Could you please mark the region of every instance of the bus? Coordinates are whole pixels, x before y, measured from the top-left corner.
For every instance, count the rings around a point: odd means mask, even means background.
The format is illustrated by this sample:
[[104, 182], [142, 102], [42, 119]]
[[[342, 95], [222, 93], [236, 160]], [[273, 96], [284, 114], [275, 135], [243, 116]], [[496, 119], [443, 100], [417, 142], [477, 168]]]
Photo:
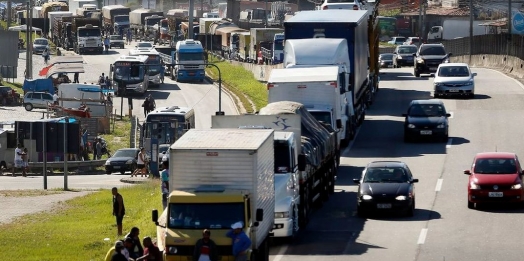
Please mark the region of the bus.
[[[149, 81], [149, 76], [147, 72], [148, 71], [146, 61], [148, 60], [148, 56], [121, 56], [112, 64], [110, 66], [110, 74], [112, 86], [115, 91], [115, 96], [122, 96], [125, 94], [138, 94], [143, 96], [148, 89]], [[120, 87], [124, 88], [125, 93], [120, 93]]]
[[379, 27], [380, 29], [379, 40], [385, 42], [390, 41], [392, 37], [397, 36], [397, 19], [393, 17], [389, 17], [379, 16], [378, 19]]
[[193, 108], [175, 106], [158, 108], [147, 115], [141, 131], [141, 137], [140, 142], [145, 149], [151, 160], [150, 169], [154, 176], [158, 176], [159, 168], [159, 164], [162, 160], [158, 155], [160, 154], [159, 147], [164, 144], [172, 144], [186, 132], [190, 129], [195, 128], [195, 114]]
[[148, 68], [149, 82], [149, 87], [160, 87], [162, 82], [161, 75], [161, 67], [163, 66], [161, 57], [158, 51], [154, 49], [144, 50], [134, 49], [129, 51], [130, 56], [146, 56], [147, 58], [146, 64]]

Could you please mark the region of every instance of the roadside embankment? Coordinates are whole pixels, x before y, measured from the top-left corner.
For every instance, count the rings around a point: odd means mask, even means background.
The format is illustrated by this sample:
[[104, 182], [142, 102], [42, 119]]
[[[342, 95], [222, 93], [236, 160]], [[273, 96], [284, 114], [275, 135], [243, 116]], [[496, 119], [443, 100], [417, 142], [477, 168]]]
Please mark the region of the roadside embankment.
[[483, 67], [488, 68], [495, 69], [512, 76], [520, 80], [524, 80], [524, 60], [513, 56], [484, 54], [485, 55], [472, 55], [470, 60], [470, 55], [456, 56], [451, 56], [451, 62], [463, 62], [468, 64], [473, 67]]

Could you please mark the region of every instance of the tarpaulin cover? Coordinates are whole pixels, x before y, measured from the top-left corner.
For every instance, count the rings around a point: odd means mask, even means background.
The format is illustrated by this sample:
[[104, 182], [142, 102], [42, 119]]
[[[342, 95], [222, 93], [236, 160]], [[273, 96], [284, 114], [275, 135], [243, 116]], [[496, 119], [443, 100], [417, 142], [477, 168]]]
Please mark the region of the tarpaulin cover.
[[23, 90], [26, 91], [42, 92], [47, 91], [50, 93], [54, 93], [54, 88], [53, 84], [52, 79], [41, 79], [27, 80], [27, 78], [24, 82], [23, 86]]

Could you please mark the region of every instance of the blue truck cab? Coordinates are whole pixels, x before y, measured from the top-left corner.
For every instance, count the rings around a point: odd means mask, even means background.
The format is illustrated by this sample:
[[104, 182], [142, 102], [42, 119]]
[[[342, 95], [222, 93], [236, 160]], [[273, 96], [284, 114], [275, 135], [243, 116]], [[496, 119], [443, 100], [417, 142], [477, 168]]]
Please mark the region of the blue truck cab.
[[176, 50], [172, 52], [172, 60], [174, 65], [171, 67], [171, 71], [172, 79], [176, 81], [196, 81], [203, 82], [205, 78], [205, 54], [204, 49], [200, 41], [189, 39], [188, 40], [178, 41], [176, 45]]
[[[368, 101], [370, 93], [370, 88], [368, 83], [369, 67], [368, 63], [369, 57], [368, 30], [368, 20], [370, 13], [366, 10], [338, 10], [332, 10], [310, 11], [301, 11], [284, 23], [285, 35], [285, 40], [296, 39], [321, 38], [326, 38], [347, 39], [350, 64], [349, 89], [353, 94], [353, 104], [356, 110], [359, 114], [364, 112], [365, 105]], [[358, 118], [363, 120], [363, 116]]]

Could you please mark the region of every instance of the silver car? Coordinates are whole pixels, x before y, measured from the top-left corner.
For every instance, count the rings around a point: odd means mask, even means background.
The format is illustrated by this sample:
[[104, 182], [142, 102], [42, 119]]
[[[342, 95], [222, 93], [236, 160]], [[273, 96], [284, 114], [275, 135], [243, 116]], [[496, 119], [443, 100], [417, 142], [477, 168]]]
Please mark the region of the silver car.
[[43, 38], [36, 38], [33, 42], [33, 54], [42, 54], [45, 49], [49, 49], [49, 43], [47, 39]]
[[443, 63], [439, 65], [435, 74], [431, 74], [434, 78], [434, 97], [436, 98], [441, 96], [450, 95], [461, 95], [466, 96], [470, 98], [474, 98], [475, 88], [474, 77], [478, 74], [472, 73], [468, 64], [462, 63]]
[[44, 92], [29, 92], [25, 94], [23, 101], [24, 108], [28, 111], [30, 111], [34, 108], [38, 108], [45, 109], [49, 106], [47, 105], [53, 103], [53, 97], [51, 94]]

